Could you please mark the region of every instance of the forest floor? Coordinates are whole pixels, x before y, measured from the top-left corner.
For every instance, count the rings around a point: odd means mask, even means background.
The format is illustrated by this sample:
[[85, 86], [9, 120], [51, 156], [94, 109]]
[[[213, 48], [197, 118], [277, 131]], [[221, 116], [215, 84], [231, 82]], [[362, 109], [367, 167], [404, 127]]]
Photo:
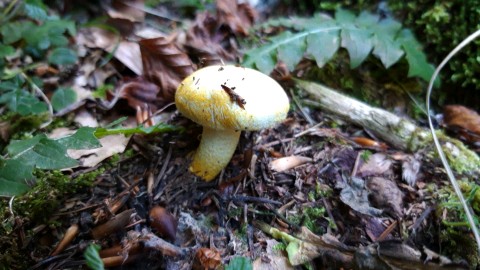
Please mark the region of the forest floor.
[[[75, 9], [75, 2], [85, 14], [71, 16], [107, 16], [104, 22], [95, 22], [79, 29], [69, 41], [78, 53], [78, 61], [68, 70], [56, 70], [51, 66], [31, 71], [44, 80], [45, 85], [69, 86], [76, 92], [76, 101], [55, 112], [56, 119], [50, 127], [42, 130], [51, 138], [67, 136], [82, 126], [119, 128], [120, 132], [99, 137], [102, 147], [85, 150], [68, 150], [69, 156], [79, 161], [80, 165], [59, 171], [34, 171], [38, 184], [27, 193], [3, 201], [1, 248], [8, 251], [0, 256], [3, 269], [84, 269], [86, 263], [93, 269], [100, 269], [98, 256], [108, 269], [285, 269], [465, 269], [478, 267], [479, 259], [475, 243], [441, 163], [422, 152], [410, 153], [381, 141], [368, 128], [353, 125], [300, 102], [308, 96], [294, 87], [291, 77], [300, 75], [312, 64], [305, 60], [291, 75], [280, 63], [271, 75], [284, 86], [291, 101], [291, 107], [286, 119], [274, 127], [254, 132], [242, 132], [236, 152], [227, 167], [211, 182], [204, 181], [189, 171], [192, 155], [199, 144], [202, 127], [182, 116], [175, 108], [173, 101], [175, 90], [183, 78], [203, 66], [214, 64], [236, 64], [242, 55], [238, 40], [253, 35], [254, 20], [265, 20], [266, 11], [225, 0], [219, 0], [210, 10], [186, 13], [164, 7], [146, 11], [114, 0], [111, 6], [100, 7], [75, 1], [56, 11], [65, 14]], [[472, 176], [458, 173], [465, 193], [473, 203], [477, 200], [477, 185], [467, 180]], [[11, 130], [0, 126], [2, 139], [13, 137]], [[92, 244], [101, 247], [97, 253]]]

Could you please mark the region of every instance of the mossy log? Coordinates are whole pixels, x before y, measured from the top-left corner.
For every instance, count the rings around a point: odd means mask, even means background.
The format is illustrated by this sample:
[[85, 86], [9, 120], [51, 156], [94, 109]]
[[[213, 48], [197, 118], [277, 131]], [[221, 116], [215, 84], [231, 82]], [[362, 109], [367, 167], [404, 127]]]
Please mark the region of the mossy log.
[[[411, 121], [400, 117], [383, 109], [372, 107], [364, 103], [344, 95], [321, 84], [296, 79], [295, 81], [298, 87], [307, 92], [313, 100], [305, 100], [306, 104], [320, 108], [325, 112], [338, 117], [346, 121], [363, 127], [374, 133], [378, 137], [397, 149], [409, 152], [413, 152], [423, 149], [427, 150], [427, 156], [432, 157], [438, 156], [434, 147], [430, 130], [417, 126]], [[448, 157], [451, 167], [458, 173], [464, 173], [477, 175], [480, 174], [480, 159], [477, 154], [470, 150], [461, 142], [455, 139], [449, 137], [438, 131], [437, 134], [442, 144], [443, 149]]]

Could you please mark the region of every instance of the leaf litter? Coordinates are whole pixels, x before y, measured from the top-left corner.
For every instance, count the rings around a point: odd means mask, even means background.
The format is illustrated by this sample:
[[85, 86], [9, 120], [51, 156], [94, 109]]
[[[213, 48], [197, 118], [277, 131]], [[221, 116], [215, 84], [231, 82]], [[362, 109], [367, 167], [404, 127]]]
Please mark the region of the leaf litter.
[[[187, 171], [191, 153], [198, 143], [200, 128], [175, 113], [167, 112], [165, 122], [186, 127], [183, 133], [166, 133], [154, 136], [147, 134], [111, 135], [99, 140], [103, 147], [90, 150], [68, 150], [69, 157], [81, 160], [84, 168], [71, 171], [72, 179], [103, 164], [103, 160], [117, 153], [118, 160], [97, 177], [86, 193], [74, 192], [61, 200], [62, 207], [47, 219], [62, 224], [55, 228], [25, 220], [15, 230], [21, 232], [36, 228], [29, 241], [36, 243], [51, 235], [47, 245], [41, 249], [52, 250], [53, 254], [31, 247], [29, 251], [41, 255], [30, 259], [36, 263], [31, 269], [47, 267], [56, 269], [81, 267], [86, 242], [99, 244], [101, 248], [99, 255], [106, 267], [118, 267], [181, 269], [214, 269], [233, 261], [235, 257], [241, 256], [252, 260], [255, 269], [290, 269], [294, 266], [311, 263], [320, 268], [360, 268], [391, 269], [413, 265], [419, 269], [465, 268], [465, 261], [453, 261], [436, 253], [426, 246], [432, 242], [424, 242], [411, 238], [404, 242], [404, 230], [412, 229], [416, 235], [430, 235], [429, 224], [433, 218], [430, 209], [434, 204], [426, 187], [424, 173], [436, 181], [441, 181], [440, 175], [422, 170], [421, 156], [393, 152], [384, 145], [355, 140], [362, 131], [351, 127], [330, 128], [333, 122], [318, 111], [308, 110], [308, 116], [317, 126], [308, 125], [304, 112], [293, 110], [284, 124], [259, 132], [242, 134], [240, 145], [230, 164], [216, 182], [204, 183], [195, 178]], [[115, 82], [115, 92], [109, 95], [119, 99], [115, 102], [98, 100], [86, 95], [80, 107], [70, 110], [84, 114], [77, 122], [99, 124], [96, 120], [110, 113], [138, 112], [137, 108], [157, 111], [172, 101], [177, 84], [202, 64], [239, 59], [238, 43], [234, 39], [247, 36], [256, 18], [255, 10], [246, 3], [237, 4], [229, 0], [218, 0], [214, 16], [207, 11], [199, 13], [186, 33], [186, 41], [182, 42], [177, 35], [119, 42], [118, 36], [91, 27], [76, 34], [88, 55], [94, 55], [96, 47], [111, 53], [120, 63], [100, 65], [97, 59], [86, 57], [80, 69], [88, 68], [81, 79], [81, 89], [94, 90], [107, 81]], [[52, 143], [35, 136], [31, 145], [14, 145], [9, 150], [15, 155], [25, 155], [36, 142]], [[127, 20], [142, 22], [144, 13], [139, 14], [133, 9], [131, 14], [127, 11]], [[143, 123], [153, 116], [140, 110], [139, 123]], [[465, 126], [451, 120], [445, 124], [471, 130], [473, 125]], [[362, 48], [348, 48], [349, 52], [357, 51], [356, 58], [361, 58]], [[347, 47], [346, 40], [356, 38], [343, 33], [343, 46]], [[374, 54], [381, 55], [380, 45], [376, 44]], [[287, 48], [279, 48], [278, 54], [287, 53]], [[289, 70], [297, 61], [296, 57], [292, 63], [286, 63]], [[119, 66], [129, 70], [122, 76]], [[72, 161], [65, 155], [64, 162]]]

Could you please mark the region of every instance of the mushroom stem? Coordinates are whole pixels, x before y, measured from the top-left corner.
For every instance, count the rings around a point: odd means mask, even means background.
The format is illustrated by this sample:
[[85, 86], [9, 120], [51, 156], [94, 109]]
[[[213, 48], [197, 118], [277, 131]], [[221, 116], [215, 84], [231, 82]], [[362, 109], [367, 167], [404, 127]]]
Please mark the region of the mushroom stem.
[[189, 170], [196, 175], [203, 178], [206, 181], [210, 181], [218, 175], [221, 171], [229, 162], [237, 146], [241, 132], [233, 130], [216, 130], [207, 127], [203, 127], [203, 131], [201, 141], [199, 146], [195, 153], [192, 163]]

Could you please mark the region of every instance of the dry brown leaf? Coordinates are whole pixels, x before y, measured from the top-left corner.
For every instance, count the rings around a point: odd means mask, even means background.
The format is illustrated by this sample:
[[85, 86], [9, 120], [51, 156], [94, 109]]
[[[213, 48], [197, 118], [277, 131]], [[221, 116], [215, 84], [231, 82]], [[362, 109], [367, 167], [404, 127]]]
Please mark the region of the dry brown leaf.
[[145, 17], [145, 12], [140, 8], [144, 6], [144, 0], [112, 0], [111, 7], [106, 11], [111, 18], [124, 19], [128, 20], [132, 22], [143, 22]]
[[472, 144], [480, 143], [480, 115], [476, 112], [463, 106], [459, 105], [449, 105], [444, 107], [444, 122], [447, 128], [457, 133], [463, 139]]
[[232, 41], [229, 37], [229, 32], [223, 28], [220, 28], [216, 18], [208, 12], [198, 14], [192, 27], [187, 31], [186, 44], [185, 46], [187, 50], [201, 62], [205, 58], [207, 63], [219, 61], [216, 59], [222, 59], [228, 61], [234, 60], [236, 55], [236, 50], [233, 48]]
[[117, 34], [97, 27], [82, 28], [78, 33], [76, 39], [78, 45], [83, 45], [90, 48], [100, 48], [110, 53], [113, 53], [114, 57], [139, 76], [143, 72], [139, 46], [137, 43], [128, 41], [119, 40]]
[[247, 36], [250, 28], [253, 24], [257, 16], [256, 12], [247, 2], [243, 3], [238, 3], [237, 0], [219, 0], [216, 2], [217, 10], [218, 25], [225, 25], [229, 27], [233, 34], [238, 35]]
[[313, 159], [308, 157], [302, 156], [289, 156], [287, 157], [279, 158], [270, 162], [269, 166], [271, 170], [279, 172], [281, 172], [304, 164], [313, 161]]
[[176, 47], [171, 41], [163, 37], [150, 39], [144, 39], [139, 42], [143, 66], [144, 76], [149, 81], [154, 83], [160, 87], [160, 93], [159, 98], [163, 105], [173, 101], [175, 92], [180, 82], [194, 71], [193, 64], [187, 55]]
[[93, 167], [105, 159], [115, 154], [124, 152], [125, 149], [130, 138], [123, 135], [122, 133], [118, 135], [112, 135], [99, 139], [100, 144], [101, 143], [102, 147], [94, 149], [76, 150], [70, 149], [66, 150], [69, 156], [80, 161], [80, 166], [85, 167]]
[[401, 191], [398, 187], [395, 182], [381, 177], [373, 177], [366, 180], [366, 184], [367, 188], [370, 192], [369, 200], [372, 201], [372, 205], [386, 210], [393, 214], [397, 218], [403, 217], [403, 195]]
[[120, 97], [127, 99], [129, 106], [135, 109], [138, 107], [142, 108], [146, 107], [146, 105], [154, 111], [156, 111], [159, 107], [161, 105], [157, 96], [160, 91], [159, 86], [144, 79], [142, 76], [135, 78], [128, 78], [122, 81], [118, 87], [116, 91], [120, 91]]
[[198, 268], [199, 264], [193, 267], [195, 269], [216, 269], [221, 263], [221, 258], [220, 253], [218, 250], [210, 248], [199, 248], [197, 252], [195, 257], [200, 263], [202, 268]]
[[253, 263], [253, 269], [256, 270], [293, 270], [294, 268], [289, 262], [286, 254], [282, 254], [284, 251], [274, 248], [281, 243], [273, 239], [267, 239], [266, 241], [267, 245], [266, 250], [266, 254], [262, 254], [262, 256], [256, 259]]
[[247, 36], [249, 30], [252, 26], [257, 16], [255, 10], [247, 3], [239, 3], [235, 0], [219, 0], [217, 3], [216, 16], [206, 12], [197, 14], [194, 24], [187, 32], [187, 41], [185, 46], [192, 55], [196, 56], [201, 66], [207, 66], [212, 64], [216, 64], [221, 60], [230, 61], [235, 60], [238, 56], [238, 52], [235, 37], [242, 36]]
[[357, 176], [361, 177], [370, 176], [378, 176], [386, 174], [390, 174], [394, 173], [391, 170], [392, 166], [392, 162], [388, 159], [386, 155], [381, 153], [378, 153], [371, 155], [366, 163], [365, 163], [361, 166], [360, 167], [358, 171]]

